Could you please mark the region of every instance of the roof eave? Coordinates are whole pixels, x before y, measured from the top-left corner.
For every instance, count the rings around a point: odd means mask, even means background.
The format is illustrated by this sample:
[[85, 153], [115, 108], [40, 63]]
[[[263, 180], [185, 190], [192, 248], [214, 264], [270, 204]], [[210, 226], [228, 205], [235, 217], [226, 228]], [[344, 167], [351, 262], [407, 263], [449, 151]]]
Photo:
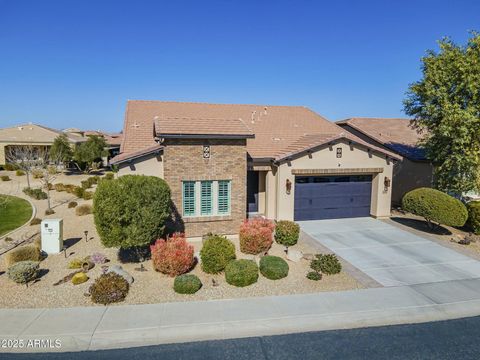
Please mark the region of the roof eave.
[[168, 139], [176, 139], [174, 138], [181, 139], [181, 138], [188, 139], [240, 139], [253, 138], [256, 136], [253, 134], [230, 134], [232, 135], [226, 134], [157, 134], [158, 137]]
[[160, 147], [160, 148], [152, 150], [139, 154], [135, 154], [122, 159], [116, 160], [114, 159], [116, 158], [111, 159], [110, 163], [111, 165], [115, 165], [123, 163], [127, 163], [131, 162], [136, 159], [149, 155], [154, 154], [159, 154], [163, 152], [163, 147]]

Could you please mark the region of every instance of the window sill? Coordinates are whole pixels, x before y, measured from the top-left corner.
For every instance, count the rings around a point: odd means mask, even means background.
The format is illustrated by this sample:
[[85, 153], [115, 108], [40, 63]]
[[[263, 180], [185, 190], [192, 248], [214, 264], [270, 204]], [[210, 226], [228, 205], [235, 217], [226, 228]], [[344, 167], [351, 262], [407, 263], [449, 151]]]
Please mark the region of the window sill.
[[185, 223], [192, 223], [205, 222], [226, 221], [231, 221], [233, 216], [229, 215], [216, 215], [214, 216], [195, 216], [183, 217], [184, 224]]

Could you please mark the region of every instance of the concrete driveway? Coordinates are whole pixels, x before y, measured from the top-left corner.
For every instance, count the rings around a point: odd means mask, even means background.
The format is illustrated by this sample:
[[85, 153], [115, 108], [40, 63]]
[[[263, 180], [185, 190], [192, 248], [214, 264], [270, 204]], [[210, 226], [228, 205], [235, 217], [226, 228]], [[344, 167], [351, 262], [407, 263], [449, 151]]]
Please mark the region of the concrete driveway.
[[376, 219], [370, 218], [344, 219], [309, 221], [300, 222], [301, 229], [317, 241], [384, 286], [391, 286], [408, 285], [466, 279], [480, 278], [480, 262], [424, 238], [415, 235]]

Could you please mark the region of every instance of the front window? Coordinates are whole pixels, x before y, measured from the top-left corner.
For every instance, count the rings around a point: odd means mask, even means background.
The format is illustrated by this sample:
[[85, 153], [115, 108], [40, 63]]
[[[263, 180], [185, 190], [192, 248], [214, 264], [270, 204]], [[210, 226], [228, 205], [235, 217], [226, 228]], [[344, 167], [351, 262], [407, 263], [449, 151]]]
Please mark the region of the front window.
[[220, 216], [229, 215], [231, 210], [231, 180], [218, 180], [214, 181], [182, 181], [183, 197], [182, 201], [183, 205], [183, 216], [187, 217], [210, 216]]

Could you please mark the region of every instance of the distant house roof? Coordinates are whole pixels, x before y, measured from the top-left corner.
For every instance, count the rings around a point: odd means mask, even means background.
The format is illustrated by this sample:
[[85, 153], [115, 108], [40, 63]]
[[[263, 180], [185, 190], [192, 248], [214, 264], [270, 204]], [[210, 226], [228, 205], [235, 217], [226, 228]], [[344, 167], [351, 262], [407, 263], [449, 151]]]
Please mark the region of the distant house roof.
[[15, 143], [43, 143], [48, 144], [53, 143], [54, 139], [60, 135], [65, 134], [70, 142], [77, 143], [86, 141], [85, 138], [78, 134], [64, 132], [37, 124], [28, 123], [26, 124], [22, 124], [12, 127], [0, 129], [0, 142]]
[[134, 159], [139, 158], [144, 156], [161, 152], [163, 148], [163, 146], [162, 146], [158, 144], [155, 145], [140, 149], [136, 151], [128, 153], [123, 153], [116, 156], [110, 160], [110, 164], [114, 165], [130, 161]]
[[307, 139], [309, 135], [316, 135], [316, 144], [320, 144], [322, 136], [326, 140], [326, 135], [338, 138], [348, 138], [364, 146], [397, 159], [401, 157], [380, 147], [376, 147], [348, 133], [340, 127], [309, 109], [301, 106], [281, 106], [261, 105], [196, 103], [131, 100], [127, 103], [123, 132], [124, 136], [120, 151], [122, 155], [138, 151], [156, 145], [154, 137], [173, 133], [207, 135], [220, 132], [225, 135], [232, 134], [245, 136], [247, 140], [247, 150], [250, 156], [255, 159], [281, 159], [292, 150], [297, 151], [306, 150], [305, 146], [309, 146]]
[[85, 130], [83, 132], [85, 136], [96, 136], [103, 137], [109, 146], [120, 146], [123, 138], [123, 134], [121, 133], [110, 133], [104, 132], [100, 130]]
[[362, 118], [358, 117], [343, 120], [336, 123], [341, 126], [347, 125], [396, 153], [412, 160], [424, 161], [426, 158], [425, 150], [419, 145], [419, 141], [426, 135], [416, 129], [410, 119], [396, 118]]

